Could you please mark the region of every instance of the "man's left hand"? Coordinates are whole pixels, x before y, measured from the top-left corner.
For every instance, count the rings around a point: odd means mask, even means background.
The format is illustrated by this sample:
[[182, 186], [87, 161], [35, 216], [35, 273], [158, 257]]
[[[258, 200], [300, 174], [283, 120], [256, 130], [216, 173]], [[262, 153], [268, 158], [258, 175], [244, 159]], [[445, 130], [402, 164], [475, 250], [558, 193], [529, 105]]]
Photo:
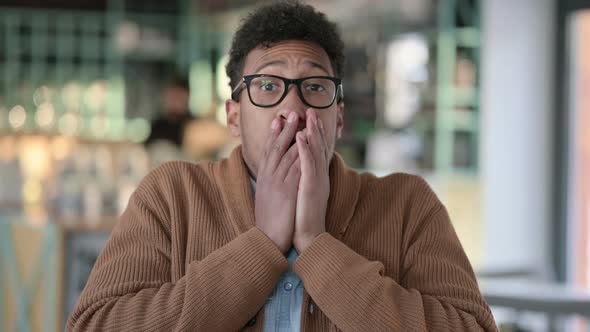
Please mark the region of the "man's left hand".
[[309, 108], [306, 115], [306, 129], [298, 133], [296, 137], [301, 165], [301, 174], [297, 196], [295, 228], [293, 243], [299, 255], [308, 248], [316, 237], [325, 231], [326, 211], [330, 192], [329, 169], [329, 159], [330, 154], [326, 140], [325, 129], [315, 110]]

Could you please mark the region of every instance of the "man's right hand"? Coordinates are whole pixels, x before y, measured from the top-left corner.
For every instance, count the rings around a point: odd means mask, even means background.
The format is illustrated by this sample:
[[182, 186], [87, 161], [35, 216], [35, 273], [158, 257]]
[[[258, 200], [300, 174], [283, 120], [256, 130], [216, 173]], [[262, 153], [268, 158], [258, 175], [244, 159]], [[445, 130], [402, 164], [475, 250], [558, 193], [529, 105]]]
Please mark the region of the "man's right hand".
[[294, 228], [297, 193], [301, 171], [297, 145], [289, 146], [295, 137], [298, 127], [299, 117], [295, 112], [291, 112], [286, 123], [278, 119], [274, 119], [271, 128], [271, 132], [267, 139], [260, 161], [256, 182], [255, 214], [256, 226], [266, 234], [284, 254], [291, 248]]

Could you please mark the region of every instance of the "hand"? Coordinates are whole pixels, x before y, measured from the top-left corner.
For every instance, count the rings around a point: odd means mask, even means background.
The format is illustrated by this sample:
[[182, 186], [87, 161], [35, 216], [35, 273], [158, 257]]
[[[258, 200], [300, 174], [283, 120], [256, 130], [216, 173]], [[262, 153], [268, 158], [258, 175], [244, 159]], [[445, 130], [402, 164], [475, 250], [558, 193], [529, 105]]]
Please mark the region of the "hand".
[[271, 132], [266, 142], [260, 161], [257, 177], [255, 200], [255, 212], [256, 226], [270, 238], [277, 246], [281, 252], [286, 253], [291, 247], [293, 238], [297, 192], [301, 173], [298, 148], [296, 144], [289, 147], [297, 131], [299, 118], [296, 113], [291, 112], [284, 127], [282, 121], [274, 118], [271, 128]]
[[322, 122], [318, 118], [315, 110], [309, 109], [307, 113], [307, 121], [305, 133], [299, 132], [296, 137], [301, 167], [301, 177], [298, 188], [295, 227], [293, 243], [299, 254], [306, 250], [317, 236], [324, 232], [327, 206], [330, 192], [329, 171], [329, 152], [325, 137], [325, 132]]

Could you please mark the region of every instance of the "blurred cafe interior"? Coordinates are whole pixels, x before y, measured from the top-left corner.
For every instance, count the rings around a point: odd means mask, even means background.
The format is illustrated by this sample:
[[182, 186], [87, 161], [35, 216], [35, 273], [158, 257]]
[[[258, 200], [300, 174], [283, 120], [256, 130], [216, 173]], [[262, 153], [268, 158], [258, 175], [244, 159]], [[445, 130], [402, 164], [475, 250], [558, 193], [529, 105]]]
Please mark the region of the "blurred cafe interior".
[[[350, 167], [380, 175], [401, 171], [423, 176], [446, 205], [459, 238], [475, 270], [482, 293], [491, 306], [500, 331], [590, 331], [590, 0], [307, 0], [339, 25], [346, 46], [344, 134], [335, 147]], [[231, 96], [225, 69], [230, 41], [241, 17], [263, 2], [251, 0], [46, 0], [0, 0], [0, 331], [61, 331], [85, 284], [94, 263], [137, 185], [150, 170], [169, 160], [203, 161], [225, 157], [239, 143], [226, 132], [224, 102]]]

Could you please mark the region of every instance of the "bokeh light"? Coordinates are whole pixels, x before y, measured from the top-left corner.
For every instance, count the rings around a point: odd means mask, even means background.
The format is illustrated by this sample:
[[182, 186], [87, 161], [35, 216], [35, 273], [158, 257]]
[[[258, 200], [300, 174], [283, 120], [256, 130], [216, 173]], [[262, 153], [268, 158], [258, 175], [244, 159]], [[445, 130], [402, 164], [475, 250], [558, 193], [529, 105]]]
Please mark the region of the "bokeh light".
[[226, 104], [222, 103], [218, 106], [215, 116], [216, 114], [216, 118], [217, 122], [225, 126], [226, 126], [227, 122], [227, 116], [226, 112], [225, 105]]
[[54, 92], [53, 89], [48, 86], [44, 85], [36, 89], [33, 95], [33, 101], [35, 105], [35, 106], [39, 106], [44, 103], [51, 102], [53, 97]]
[[142, 118], [136, 118], [129, 121], [128, 126], [127, 136], [129, 140], [136, 143], [140, 143], [146, 140], [150, 133], [150, 124], [146, 119]]
[[20, 129], [25, 125], [27, 116], [26, 111], [24, 107], [20, 105], [16, 105], [10, 110], [9, 115], [9, 122], [12, 128], [15, 129]]
[[102, 138], [106, 136], [107, 135], [109, 131], [110, 123], [109, 118], [105, 116], [94, 116], [90, 121], [90, 130], [93, 136], [98, 138]]
[[40, 128], [45, 129], [49, 129], [53, 125], [55, 117], [55, 112], [54, 108], [52, 104], [48, 102], [44, 102], [38, 106], [37, 111], [35, 115], [35, 119], [36, 123]]
[[22, 172], [25, 178], [42, 179], [46, 178], [49, 175], [51, 158], [48, 139], [40, 136], [28, 136], [21, 139], [19, 146], [19, 158]]
[[73, 139], [67, 137], [61, 136], [57, 136], [52, 139], [50, 145], [50, 149], [54, 159], [58, 161], [64, 160], [71, 154], [75, 147], [75, 143]]
[[80, 128], [80, 123], [79, 118], [76, 114], [68, 113], [62, 116], [59, 121], [59, 130], [63, 135], [70, 136], [74, 136], [78, 133]]
[[92, 111], [96, 112], [104, 108], [106, 102], [107, 94], [107, 82], [103, 80], [99, 80], [92, 83], [85, 92], [84, 97], [84, 101], [86, 106]]
[[216, 80], [217, 84], [216, 89], [220, 100], [224, 101], [227, 99], [231, 98], [231, 87], [229, 86], [230, 80], [226, 73], [225, 68], [226, 65], [229, 60], [229, 56], [227, 54], [220, 58], [217, 64], [217, 69], [216, 71], [217, 75]]
[[64, 85], [61, 92], [63, 102], [66, 107], [68, 111], [75, 111], [79, 110], [82, 92], [82, 88], [78, 82], [72, 81]]
[[40, 181], [33, 179], [29, 179], [24, 182], [23, 189], [23, 196], [25, 203], [32, 204], [36, 203], [40, 201], [42, 197], [42, 187]]

